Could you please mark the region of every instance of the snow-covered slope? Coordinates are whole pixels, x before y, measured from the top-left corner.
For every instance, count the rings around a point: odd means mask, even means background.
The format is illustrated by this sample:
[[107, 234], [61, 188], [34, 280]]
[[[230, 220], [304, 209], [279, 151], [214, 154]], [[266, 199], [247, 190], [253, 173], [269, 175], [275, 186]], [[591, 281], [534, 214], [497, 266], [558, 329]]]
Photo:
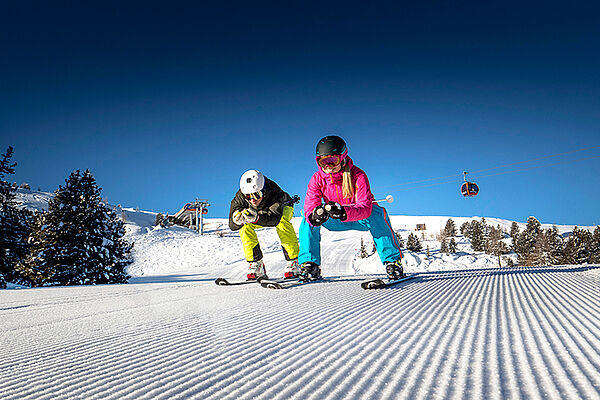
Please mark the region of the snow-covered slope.
[[[440, 255], [438, 242], [430, 238], [446, 223], [447, 217], [392, 216], [392, 223], [404, 238], [419, 224], [426, 223], [424, 248], [430, 246], [430, 255], [405, 253], [407, 270], [420, 273], [416, 279], [388, 289], [365, 291], [359, 285], [363, 278], [384, 272], [376, 255], [363, 259], [357, 258], [361, 237], [369, 248], [370, 234], [358, 232], [333, 233], [323, 230], [323, 273], [330, 280], [277, 291], [251, 284], [221, 288], [212, 282], [219, 276], [243, 280], [246, 267], [238, 234], [229, 230], [224, 219], [208, 219], [204, 237], [182, 227], [154, 228], [155, 213], [124, 209], [129, 239], [135, 242], [130, 285], [42, 288], [1, 291], [0, 296], [0, 399], [377, 399], [415, 398], [498, 399], [515, 398], [600, 399], [600, 267], [578, 266], [519, 268], [497, 268], [497, 258], [471, 253], [470, 245], [460, 236], [457, 255]], [[269, 275], [280, 276], [285, 264], [274, 228], [258, 230]], [[487, 219], [489, 223], [510, 226], [510, 221]], [[458, 227], [465, 220], [453, 217]], [[558, 226], [563, 233], [572, 227]]]
[[0, 311], [0, 399], [380, 399], [410, 398], [503, 399], [511, 398], [600, 399], [600, 270], [589, 267], [569, 267], [493, 269], [427, 273], [403, 285], [379, 291], [364, 291], [359, 287], [360, 277], [348, 277], [280, 291], [264, 289], [255, 284], [223, 288], [213, 284], [214, 275], [200, 270], [195, 275], [175, 275], [155, 283], [152, 278], [140, 278], [128, 285], [35, 289], [4, 291]]

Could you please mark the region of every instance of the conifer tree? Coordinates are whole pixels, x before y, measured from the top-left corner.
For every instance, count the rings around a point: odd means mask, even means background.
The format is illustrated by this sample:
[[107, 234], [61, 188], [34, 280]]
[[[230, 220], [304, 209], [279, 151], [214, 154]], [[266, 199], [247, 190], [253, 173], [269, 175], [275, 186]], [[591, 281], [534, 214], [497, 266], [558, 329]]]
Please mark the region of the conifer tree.
[[29, 233], [29, 222], [31, 215], [28, 211], [17, 207], [15, 191], [16, 187], [4, 179], [8, 175], [14, 174], [16, 163], [11, 163], [11, 159], [13, 154], [13, 148], [9, 146], [6, 152], [0, 160], [0, 288], [5, 288], [7, 282], [23, 283], [22, 277], [15, 268], [17, 263], [27, 254], [27, 237]]
[[90, 171], [86, 170], [83, 174], [78, 170], [72, 173], [66, 181], [66, 185], [55, 192], [54, 198], [50, 200], [48, 211], [42, 215], [36, 216], [31, 243], [32, 249], [20, 268], [28, 277], [34, 286], [49, 285], [66, 285], [126, 283], [129, 277], [123, 269], [131, 262], [130, 255], [131, 245], [124, 240], [124, 225], [118, 216], [105, 204], [101, 201], [100, 189]]
[[567, 239], [564, 244], [563, 249], [560, 260], [560, 264], [569, 265], [576, 264], [577, 256], [577, 248], [574, 237], [570, 235]]
[[407, 239], [407, 241], [406, 246], [408, 250], [414, 252], [418, 252], [422, 250], [422, 246], [416, 234], [410, 233]]
[[590, 263], [595, 264], [599, 264], [600, 262], [600, 226], [597, 226], [594, 231], [592, 235], [590, 249]]
[[513, 221], [511, 225], [510, 232], [510, 237], [514, 239], [516, 238], [519, 233], [519, 227], [517, 223]]
[[448, 250], [450, 254], [452, 254], [456, 253], [457, 249], [457, 245], [455, 239], [451, 237], [448, 246]]
[[397, 238], [400, 249], [404, 248], [404, 241], [402, 237], [399, 232], [400, 231], [395, 231], [395, 234]]
[[576, 254], [576, 264], [582, 264], [589, 263], [591, 258], [591, 252], [593, 236], [589, 231], [576, 227], [575, 226], [573, 233], [573, 237], [575, 242]]
[[472, 221], [471, 225], [471, 244], [474, 251], [485, 251], [485, 243], [484, 230], [481, 222], [477, 221]]
[[471, 227], [472, 224], [470, 222], [466, 222], [462, 224], [460, 229], [460, 233], [465, 236], [465, 237], [470, 239], [472, 230]]
[[446, 237], [452, 237], [456, 236], [457, 233], [456, 226], [452, 218], [449, 218], [446, 223], [444, 230]]
[[500, 261], [500, 256], [504, 254], [508, 253], [508, 247], [502, 240], [504, 237], [504, 235], [499, 225], [497, 228], [491, 227], [486, 241], [485, 248], [485, 253], [497, 256]]
[[445, 238], [441, 241], [441, 245], [440, 252], [444, 254], [449, 254], [449, 242], [447, 238]]
[[518, 235], [517, 243], [514, 245], [514, 249], [518, 256], [518, 261], [520, 265], [526, 265], [529, 260], [530, 255], [533, 251], [538, 236], [541, 229], [541, 225], [535, 217], [531, 216], [528, 219], [527, 225], [525, 229], [522, 233]]

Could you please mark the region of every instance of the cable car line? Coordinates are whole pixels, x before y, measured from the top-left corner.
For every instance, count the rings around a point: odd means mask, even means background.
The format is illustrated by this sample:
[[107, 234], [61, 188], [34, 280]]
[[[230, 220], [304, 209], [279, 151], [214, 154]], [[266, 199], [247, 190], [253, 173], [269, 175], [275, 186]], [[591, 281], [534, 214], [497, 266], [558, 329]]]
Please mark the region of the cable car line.
[[[383, 189], [409, 185], [416, 185], [422, 183], [435, 181], [443, 179], [453, 178], [457, 178], [456, 180], [442, 182], [426, 185], [413, 186], [408, 188], [398, 189], [396, 190], [409, 190], [422, 187], [429, 187], [451, 183], [463, 182], [461, 180], [457, 180], [460, 175], [454, 174], [440, 177], [407, 182], [383, 186], [379, 188]], [[589, 150], [600, 148], [600, 145], [597, 145], [570, 151], [531, 159], [484, 169], [469, 172], [471, 175], [479, 173], [521, 164], [529, 163], [535, 161], [552, 158]], [[559, 162], [555, 163], [509, 171], [501, 172], [494, 174], [485, 175], [476, 177], [476, 179], [493, 176], [524, 171], [528, 170], [557, 165], [565, 163], [569, 163], [596, 158], [600, 156], [593, 156], [586, 158]]]
[[[573, 160], [569, 160], [548, 164], [530, 167], [507, 171], [473, 177], [471, 180], [479, 179], [502, 175], [506, 174], [515, 173], [531, 170], [547, 167], [578, 162], [593, 159], [600, 158], [600, 154], [595, 156], [587, 157]], [[457, 179], [425, 185], [418, 185], [405, 188], [395, 189], [399, 191], [409, 190], [432, 187], [442, 185], [453, 183], [465, 183], [464, 176], [463, 179]], [[447, 178], [450, 177], [457, 177], [458, 175], [449, 176], [413, 182], [411, 183], [418, 183]], [[401, 185], [411, 184], [409, 182]], [[489, 168], [488, 171], [496, 168]], [[515, 163], [511, 165], [520, 164], [521, 163]], [[542, 158], [551, 158], [549, 156]], [[485, 171], [486, 170], [481, 170], [478, 172]]]

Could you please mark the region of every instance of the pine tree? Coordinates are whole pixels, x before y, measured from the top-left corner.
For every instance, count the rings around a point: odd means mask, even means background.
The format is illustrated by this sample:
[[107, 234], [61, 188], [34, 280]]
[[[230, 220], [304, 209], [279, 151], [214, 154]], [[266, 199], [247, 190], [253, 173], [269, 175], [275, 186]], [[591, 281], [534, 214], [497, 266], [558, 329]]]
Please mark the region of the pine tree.
[[522, 233], [518, 235], [517, 243], [514, 245], [514, 249], [518, 256], [518, 261], [520, 265], [527, 265], [528, 260], [535, 246], [535, 243], [541, 229], [541, 225], [535, 217], [531, 216], [528, 219], [527, 225], [525, 229]]
[[401, 236], [399, 232], [400, 231], [395, 231], [395, 234], [397, 238], [400, 249], [403, 249], [405, 247], [403, 238]]
[[593, 239], [592, 235], [589, 231], [575, 227], [573, 233], [573, 237], [575, 241], [576, 253], [576, 264], [582, 264], [589, 263], [591, 259]]
[[449, 248], [449, 242], [447, 238], [445, 238], [441, 241], [441, 245], [440, 252], [444, 254], [448, 254], [450, 253]]
[[600, 262], [600, 226], [597, 226], [594, 231], [591, 238], [590, 251], [590, 258], [589, 262], [593, 264], [599, 264]]
[[461, 225], [460, 232], [463, 235], [467, 238], [471, 239], [472, 229], [472, 225], [470, 222], [466, 222]]
[[365, 243], [364, 245], [364, 240], [361, 236], [361, 239], [359, 251], [359, 257], [362, 258], [367, 258], [368, 256], [368, 252], [367, 254]]
[[29, 222], [31, 218], [31, 213], [24, 209], [20, 209], [17, 207], [15, 191], [17, 185], [12, 185], [3, 179], [8, 175], [14, 174], [16, 163], [11, 164], [11, 160], [13, 153], [13, 148], [9, 146], [6, 152], [0, 160], [0, 288], [5, 288], [7, 282], [23, 283], [23, 279], [15, 268], [17, 263], [27, 254], [27, 241], [26, 239], [29, 234]]
[[414, 252], [418, 252], [422, 250], [422, 246], [416, 234], [410, 233], [407, 240], [406, 246], [408, 250]]
[[444, 230], [445, 233], [447, 237], [455, 237], [457, 234], [456, 226], [454, 222], [451, 218], [449, 218], [446, 223]]
[[518, 225], [516, 222], [512, 222], [510, 230], [510, 237], [514, 239], [515, 239], [518, 234], [519, 234], [519, 230], [520, 230]]
[[471, 243], [473, 250], [478, 252], [485, 250], [485, 243], [484, 230], [481, 222], [477, 221], [472, 221], [471, 226]]
[[485, 252], [488, 254], [494, 255], [498, 257], [500, 263], [500, 256], [509, 252], [508, 246], [501, 240], [505, 237], [499, 225], [497, 228], [491, 227], [486, 241], [485, 248]]
[[448, 245], [448, 250], [450, 254], [452, 254], [456, 253], [457, 249], [457, 245], [455, 240], [454, 238], [450, 238], [450, 241]]
[[577, 256], [577, 248], [575, 238], [571, 236], [567, 238], [564, 244], [562, 254], [560, 260], [560, 264], [569, 265], [576, 264]]
[[34, 225], [31, 242], [32, 250], [19, 268], [28, 276], [34, 286], [49, 285], [66, 285], [126, 283], [129, 277], [125, 272], [125, 267], [131, 262], [130, 253], [132, 246], [124, 240], [124, 225], [118, 216], [106, 205], [101, 200], [99, 188], [90, 171], [86, 170], [83, 174], [77, 169], [66, 181], [66, 185], [55, 192], [54, 198], [50, 200], [47, 213], [37, 216]]

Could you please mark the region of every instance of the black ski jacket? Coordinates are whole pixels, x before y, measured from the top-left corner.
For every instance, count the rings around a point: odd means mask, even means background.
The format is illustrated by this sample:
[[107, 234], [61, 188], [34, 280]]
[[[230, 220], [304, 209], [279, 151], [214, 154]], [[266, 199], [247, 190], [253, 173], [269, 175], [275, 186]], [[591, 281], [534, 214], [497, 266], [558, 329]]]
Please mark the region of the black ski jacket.
[[[258, 219], [256, 225], [267, 227], [274, 227], [278, 225], [282, 217], [284, 206], [288, 205], [292, 206], [292, 200], [289, 194], [285, 192], [273, 181], [265, 177], [265, 182], [263, 190], [263, 199], [256, 209], [258, 214]], [[245, 196], [239, 189], [231, 203], [229, 217], [229, 226], [232, 231], [236, 231], [242, 228], [242, 225], [238, 225], [234, 223], [232, 217], [235, 211], [240, 211], [249, 208], [255, 209], [245, 197]]]

